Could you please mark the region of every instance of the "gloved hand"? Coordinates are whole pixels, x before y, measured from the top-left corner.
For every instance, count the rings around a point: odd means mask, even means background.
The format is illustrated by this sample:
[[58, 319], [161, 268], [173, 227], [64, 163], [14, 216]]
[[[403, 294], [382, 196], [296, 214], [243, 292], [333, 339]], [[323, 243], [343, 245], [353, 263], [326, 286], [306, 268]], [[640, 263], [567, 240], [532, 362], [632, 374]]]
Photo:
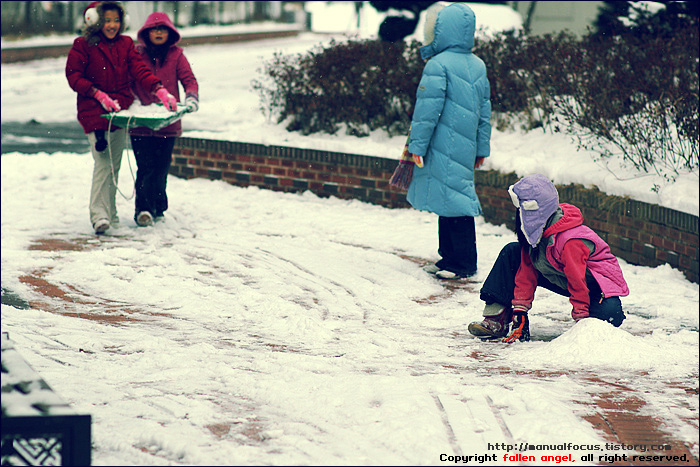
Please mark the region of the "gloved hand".
[[503, 342], [509, 343], [514, 342], [517, 338], [521, 341], [529, 341], [530, 339], [528, 312], [527, 307], [520, 305], [513, 306], [513, 330], [510, 336], [503, 339]]
[[476, 157], [474, 167], [475, 169], [480, 167], [484, 162], [485, 161], [485, 157]]
[[116, 112], [121, 110], [120, 106], [116, 100], [112, 100], [107, 94], [99, 90], [95, 90], [93, 97], [101, 104], [103, 108], [109, 112]]
[[107, 141], [105, 137], [105, 130], [95, 130], [95, 135], [96, 139], [95, 144], [95, 150], [99, 152], [103, 152], [107, 147]]
[[582, 319], [585, 318], [589, 317], [589, 313], [588, 310], [584, 310], [580, 309], [578, 310], [574, 308], [571, 313], [572, 318], [577, 322]]
[[185, 103], [188, 108], [187, 112], [192, 113], [192, 112], [196, 112], [198, 109], [198, 100], [197, 96], [193, 94], [189, 94], [186, 98]]
[[415, 165], [421, 168], [424, 166], [423, 159], [423, 157], [418, 155], [412, 154], [412, 155]]
[[155, 94], [167, 110], [172, 111], [177, 110], [177, 102], [174, 96], [168, 92], [165, 88], [160, 88]]

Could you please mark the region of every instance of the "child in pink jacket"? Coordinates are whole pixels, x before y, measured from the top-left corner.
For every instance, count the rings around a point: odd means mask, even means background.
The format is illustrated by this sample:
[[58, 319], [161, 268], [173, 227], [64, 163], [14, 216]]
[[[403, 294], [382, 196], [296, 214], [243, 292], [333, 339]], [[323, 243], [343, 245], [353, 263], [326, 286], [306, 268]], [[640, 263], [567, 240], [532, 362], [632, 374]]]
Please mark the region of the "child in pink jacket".
[[[168, 199], [166, 193], [167, 178], [171, 163], [175, 138], [182, 134], [181, 122], [179, 120], [164, 128], [156, 131], [143, 127], [130, 128], [131, 142], [137, 164], [137, 171], [135, 191], [135, 221], [140, 226], [148, 226], [163, 216], [168, 207]], [[138, 42], [137, 49], [150, 69], [161, 81], [167, 90], [180, 102], [179, 83], [182, 83], [185, 94], [185, 103], [191, 113], [198, 109], [198, 83], [181, 47], [176, 44], [180, 41], [180, 35], [166, 13], [154, 12], [147, 19], [137, 34]], [[156, 102], [139, 81], [132, 81], [132, 91], [144, 106]]]
[[481, 338], [498, 338], [507, 336], [511, 320], [513, 324], [513, 333], [506, 341], [529, 340], [528, 312], [531, 308], [536, 288], [540, 286], [569, 298], [572, 307], [571, 316], [576, 321], [586, 318], [598, 318], [619, 327], [625, 317], [619, 297], [628, 295], [629, 291], [616, 257], [612, 254], [608, 245], [591, 229], [583, 224], [583, 217], [578, 207], [560, 202], [556, 188], [544, 175], [535, 174], [525, 177], [509, 188], [510, 196], [517, 210], [516, 225], [518, 241], [504, 246], [481, 289], [481, 299], [485, 301], [484, 321], [471, 323], [468, 328], [470, 333]]

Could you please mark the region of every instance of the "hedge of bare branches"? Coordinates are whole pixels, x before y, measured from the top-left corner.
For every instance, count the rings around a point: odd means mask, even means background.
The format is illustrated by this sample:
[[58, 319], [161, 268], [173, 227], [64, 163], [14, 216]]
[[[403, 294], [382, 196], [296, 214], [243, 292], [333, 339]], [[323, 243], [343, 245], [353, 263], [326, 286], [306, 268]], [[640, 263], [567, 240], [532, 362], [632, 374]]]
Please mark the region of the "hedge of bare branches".
[[[556, 35], [530, 36], [503, 33], [488, 41], [477, 41], [473, 52], [487, 64], [495, 125], [504, 125], [509, 121], [524, 122], [526, 131], [538, 128], [565, 132], [576, 138], [580, 146], [597, 151], [601, 158], [619, 157], [642, 172], [655, 172], [671, 179], [682, 171], [698, 169], [698, 81], [699, 49], [698, 26], [696, 22], [679, 27], [672, 35], [625, 35], [608, 37], [590, 34], [580, 38], [564, 32]], [[424, 64], [419, 57], [419, 43], [393, 44], [369, 40], [349, 40], [318, 47], [306, 53], [290, 56], [278, 54], [265, 65], [253, 86], [260, 95], [262, 109], [279, 122], [285, 122], [289, 131], [335, 133], [342, 129], [351, 134], [365, 137], [371, 130], [384, 129], [391, 135], [405, 134], [409, 126], [417, 87]]]

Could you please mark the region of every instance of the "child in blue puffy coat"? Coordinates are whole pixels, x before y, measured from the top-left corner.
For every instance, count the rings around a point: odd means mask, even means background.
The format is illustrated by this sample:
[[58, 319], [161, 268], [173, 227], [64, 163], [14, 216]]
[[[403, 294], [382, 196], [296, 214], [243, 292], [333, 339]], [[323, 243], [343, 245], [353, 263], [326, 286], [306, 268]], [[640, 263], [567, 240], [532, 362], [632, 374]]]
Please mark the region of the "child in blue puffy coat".
[[484, 62], [472, 53], [476, 24], [475, 14], [466, 4], [456, 3], [445, 7], [439, 3], [428, 9], [425, 32], [425, 45], [420, 50], [423, 59], [429, 59], [424, 69], [417, 93], [416, 105], [412, 119], [408, 150], [417, 162], [406, 198], [414, 208], [438, 214], [439, 255], [441, 259], [425, 269], [441, 279], [458, 279], [474, 275], [477, 271], [477, 259], [475, 219], [482, 211], [475, 189], [474, 172], [490, 154], [491, 114], [490, 87]]

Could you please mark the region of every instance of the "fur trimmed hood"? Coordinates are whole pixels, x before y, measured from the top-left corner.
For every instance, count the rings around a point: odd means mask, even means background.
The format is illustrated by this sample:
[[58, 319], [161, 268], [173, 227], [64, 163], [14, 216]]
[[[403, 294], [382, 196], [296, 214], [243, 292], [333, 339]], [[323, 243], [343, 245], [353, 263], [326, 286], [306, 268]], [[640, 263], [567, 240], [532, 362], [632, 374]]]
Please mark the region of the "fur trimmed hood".
[[452, 48], [470, 53], [474, 45], [476, 26], [476, 18], [474, 12], [468, 5], [461, 3], [456, 3], [445, 6], [443, 2], [439, 2], [429, 9], [426, 19], [424, 34], [426, 45], [420, 48], [421, 58], [426, 60], [443, 51]]

